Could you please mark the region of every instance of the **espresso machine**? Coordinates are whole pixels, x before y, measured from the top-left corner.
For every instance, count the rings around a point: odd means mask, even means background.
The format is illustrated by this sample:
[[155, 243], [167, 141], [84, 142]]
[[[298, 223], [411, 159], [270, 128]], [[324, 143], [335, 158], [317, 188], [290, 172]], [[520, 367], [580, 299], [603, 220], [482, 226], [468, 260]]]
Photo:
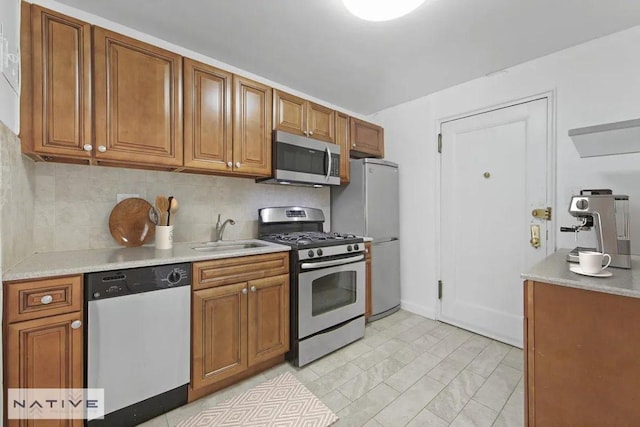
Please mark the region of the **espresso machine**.
[[610, 189], [590, 189], [588, 190], [581, 190], [579, 195], [572, 196], [569, 208], [569, 213], [580, 221], [579, 225], [568, 227], [561, 227], [561, 232], [580, 232], [594, 230], [597, 248], [576, 247], [567, 256], [568, 262], [579, 262], [578, 251], [594, 251], [608, 253], [611, 257], [610, 267], [631, 269], [630, 244], [629, 200], [627, 195], [614, 195]]

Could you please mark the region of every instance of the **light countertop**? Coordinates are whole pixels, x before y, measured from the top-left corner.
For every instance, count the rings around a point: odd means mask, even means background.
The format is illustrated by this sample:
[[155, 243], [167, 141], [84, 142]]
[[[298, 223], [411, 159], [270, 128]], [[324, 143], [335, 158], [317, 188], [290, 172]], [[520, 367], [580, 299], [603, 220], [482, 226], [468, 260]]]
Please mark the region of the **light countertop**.
[[520, 274], [522, 278], [541, 282], [576, 288], [619, 295], [640, 298], [640, 256], [632, 256], [632, 269], [610, 268], [606, 269], [614, 275], [606, 278], [584, 276], [570, 271], [569, 267], [576, 264], [567, 262], [566, 257], [570, 249], [560, 249], [535, 265], [528, 272]]
[[27, 258], [16, 265], [4, 271], [2, 281], [11, 281], [103, 271], [167, 264], [198, 261], [289, 251], [290, 247], [260, 240], [229, 241], [221, 242], [229, 244], [259, 243], [266, 246], [253, 248], [233, 249], [211, 252], [194, 250], [195, 247], [204, 245], [208, 242], [193, 242], [175, 243], [172, 249], [166, 250], [157, 250], [153, 245], [128, 248], [114, 248], [90, 250], [38, 253]]

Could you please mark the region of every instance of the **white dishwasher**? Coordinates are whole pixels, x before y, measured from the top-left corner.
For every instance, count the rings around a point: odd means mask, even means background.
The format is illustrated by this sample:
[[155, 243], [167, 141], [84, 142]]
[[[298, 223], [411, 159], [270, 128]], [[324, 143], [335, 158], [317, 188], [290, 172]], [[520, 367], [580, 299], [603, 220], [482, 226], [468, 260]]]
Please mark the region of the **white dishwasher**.
[[190, 378], [190, 264], [184, 263], [87, 274], [85, 278], [85, 299], [87, 303], [87, 388], [104, 388], [105, 418], [88, 421], [87, 426], [133, 426], [187, 403], [187, 389]]

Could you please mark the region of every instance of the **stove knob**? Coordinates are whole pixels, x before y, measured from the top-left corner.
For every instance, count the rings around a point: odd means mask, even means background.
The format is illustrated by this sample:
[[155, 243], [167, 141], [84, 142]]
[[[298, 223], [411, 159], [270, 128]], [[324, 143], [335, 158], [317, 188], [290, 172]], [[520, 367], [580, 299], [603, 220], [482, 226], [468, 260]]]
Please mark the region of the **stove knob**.
[[170, 283], [173, 284], [177, 283], [181, 280], [182, 276], [181, 276], [180, 272], [173, 270], [175, 271], [170, 272], [167, 278]]
[[347, 251], [350, 252], [353, 250], [352, 246], [350, 245], [347, 246]]
[[309, 250], [308, 253], [308, 255], [310, 258], [314, 256], [314, 254], [313, 250]]
[[359, 249], [359, 245], [357, 244], [354, 245], [354, 250], [358, 251]]
[[316, 252], [318, 256], [322, 256], [323, 254], [323, 253], [322, 249], [318, 249]]

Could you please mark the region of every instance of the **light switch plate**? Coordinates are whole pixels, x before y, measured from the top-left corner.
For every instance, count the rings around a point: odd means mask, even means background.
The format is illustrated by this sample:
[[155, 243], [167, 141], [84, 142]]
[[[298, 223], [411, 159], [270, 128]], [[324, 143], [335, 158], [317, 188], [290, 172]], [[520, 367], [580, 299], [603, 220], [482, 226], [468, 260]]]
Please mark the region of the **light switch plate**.
[[119, 203], [123, 200], [130, 198], [138, 198], [141, 196], [138, 194], [117, 194], [117, 203]]

